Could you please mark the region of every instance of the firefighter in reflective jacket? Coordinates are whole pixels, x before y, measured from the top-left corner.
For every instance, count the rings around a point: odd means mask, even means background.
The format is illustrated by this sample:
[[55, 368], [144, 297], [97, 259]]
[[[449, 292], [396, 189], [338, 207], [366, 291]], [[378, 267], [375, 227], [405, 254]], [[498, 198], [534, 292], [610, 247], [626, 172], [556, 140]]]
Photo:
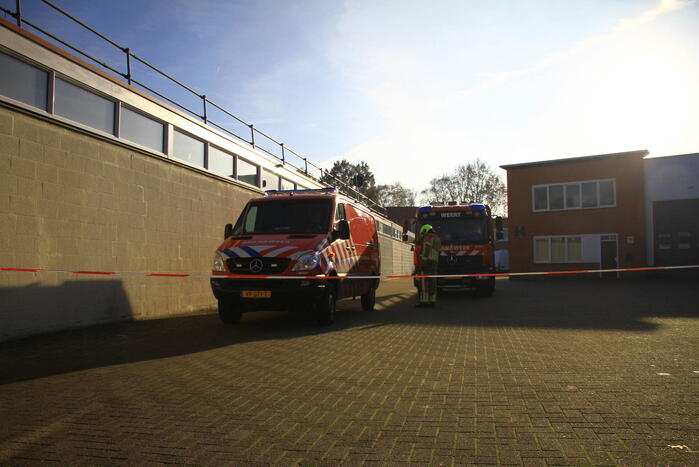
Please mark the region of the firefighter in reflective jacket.
[[[429, 224], [424, 224], [421, 229], [419, 258], [420, 262], [420, 275], [433, 275], [437, 274], [438, 266], [438, 260], [440, 252], [441, 244], [440, 238]], [[418, 307], [431, 307], [435, 306], [436, 300], [437, 279], [433, 277], [427, 278], [420, 278], [419, 299]]]

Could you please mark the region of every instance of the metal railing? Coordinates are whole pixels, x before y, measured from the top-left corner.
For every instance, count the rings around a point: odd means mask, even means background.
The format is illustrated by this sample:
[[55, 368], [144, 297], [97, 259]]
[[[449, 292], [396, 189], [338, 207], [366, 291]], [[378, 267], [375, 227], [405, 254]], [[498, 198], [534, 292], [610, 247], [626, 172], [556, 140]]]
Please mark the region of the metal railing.
[[[126, 71], [122, 71], [93, 56], [34, 23], [22, 15], [22, 0], [15, 0], [15, 11], [0, 6], [0, 10], [15, 19], [17, 26], [22, 28], [26, 25], [102, 67], [125, 80], [130, 85], [136, 85], [191, 115], [203, 121], [204, 124], [211, 126], [246, 143], [256, 150], [261, 151], [280, 161], [282, 165], [288, 165], [307, 176], [325, 184], [330, 180], [345, 193], [385, 216], [387, 214], [384, 208], [350, 185], [334, 176], [328, 171], [318, 166], [285, 144], [280, 142], [211, 100], [204, 93], [200, 93], [133, 53], [130, 48], [120, 45], [48, 0], [38, 0], [52, 9], [101, 39], [124, 54]], [[199, 99], [202, 105], [201, 113], [155, 89], [133, 76], [132, 59]], [[220, 122], [216, 122], [211, 119], [208, 111], [210, 106], [249, 129], [249, 139], [238, 134]], [[288, 156], [292, 156], [300, 161], [301, 167], [295, 165], [288, 160]], [[260, 139], [272, 144], [272, 149], [260, 144]], [[274, 148], [279, 149], [279, 154], [274, 153]], [[317, 175], [313, 174], [314, 168]]]

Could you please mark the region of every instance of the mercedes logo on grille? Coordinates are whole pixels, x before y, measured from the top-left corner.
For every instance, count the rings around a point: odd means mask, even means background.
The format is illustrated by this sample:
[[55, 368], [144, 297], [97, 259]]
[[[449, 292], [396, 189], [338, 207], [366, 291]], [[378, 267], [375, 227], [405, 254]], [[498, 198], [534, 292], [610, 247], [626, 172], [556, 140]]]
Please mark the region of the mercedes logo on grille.
[[449, 265], [453, 265], [457, 263], [457, 257], [453, 253], [449, 255], [447, 261]]
[[249, 264], [249, 268], [252, 273], [257, 273], [261, 272], [264, 266], [264, 264], [262, 260], [258, 258], [254, 258]]

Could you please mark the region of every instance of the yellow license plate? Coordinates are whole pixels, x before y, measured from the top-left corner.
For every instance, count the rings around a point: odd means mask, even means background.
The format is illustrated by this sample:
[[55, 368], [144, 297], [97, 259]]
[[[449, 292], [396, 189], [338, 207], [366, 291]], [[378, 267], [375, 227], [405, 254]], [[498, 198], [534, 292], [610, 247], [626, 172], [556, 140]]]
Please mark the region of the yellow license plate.
[[245, 298], [271, 298], [271, 291], [265, 290], [245, 290], [243, 291], [242, 292], [242, 297]]

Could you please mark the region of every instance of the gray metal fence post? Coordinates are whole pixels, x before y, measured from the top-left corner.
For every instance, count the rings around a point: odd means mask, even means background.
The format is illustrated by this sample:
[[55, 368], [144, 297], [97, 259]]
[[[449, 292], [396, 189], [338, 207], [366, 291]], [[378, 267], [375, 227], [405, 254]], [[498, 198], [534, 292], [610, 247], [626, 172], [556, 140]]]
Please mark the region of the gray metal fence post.
[[16, 0], [16, 10], [15, 15], [17, 26], [20, 27], [22, 26], [21, 11], [21, 0]]
[[127, 81], [130, 86], [131, 82], [131, 65], [130, 54], [130, 50], [127, 46], [127, 48], [123, 49], [126, 54], [127, 68]]

